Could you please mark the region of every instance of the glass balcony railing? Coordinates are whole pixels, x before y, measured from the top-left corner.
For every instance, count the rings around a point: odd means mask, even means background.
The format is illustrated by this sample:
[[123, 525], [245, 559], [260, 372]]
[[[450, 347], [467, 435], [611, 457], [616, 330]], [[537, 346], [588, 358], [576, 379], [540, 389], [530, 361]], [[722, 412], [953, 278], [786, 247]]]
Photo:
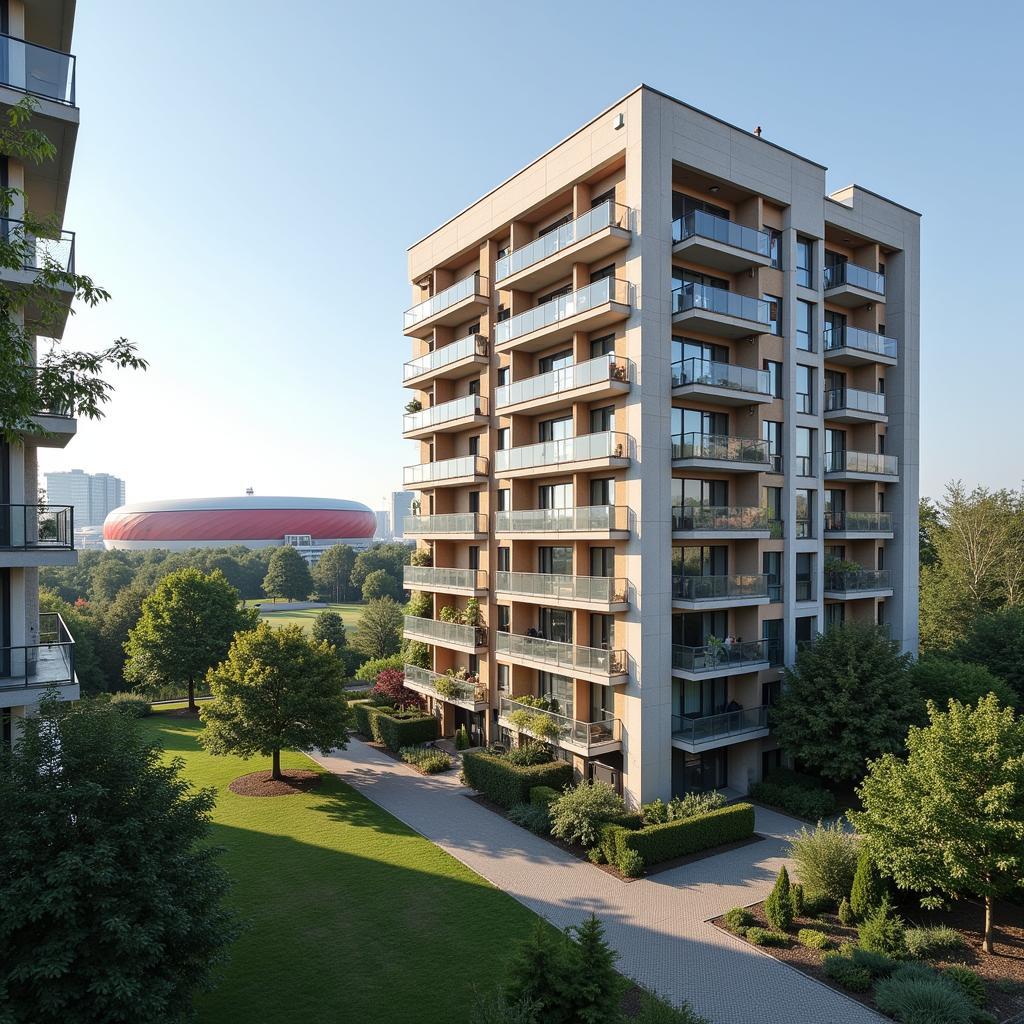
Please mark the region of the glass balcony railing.
[[628, 667], [626, 651], [586, 647], [518, 634], [498, 632], [496, 636], [496, 653], [517, 657], [540, 664], [553, 671], [568, 675], [575, 671], [611, 676], [626, 674]]
[[859, 570], [845, 570], [825, 571], [824, 576], [824, 582], [825, 590], [830, 592], [851, 593], [892, 589], [891, 574], [889, 570], [857, 569]]
[[405, 684], [419, 692], [426, 691], [442, 700], [481, 703], [488, 703], [487, 688], [478, 682], [474, 683], [468, 680], [460, 680], [451, 675], [439, 673], [413, 665], [404, 665]]
[[824, 348], [826, 352], [846, 348], [857, 350], [868, 354], [896, 358], [897, 352], [896, 339], [884, 335], [847, 325], [839, 327], [825, 328], [824, 333]]
[[825, 532], [862, 532], [867, 533], [892, 531], [892, 514], [888, 512], [825, 511], [824, 524]]
[[70, 106], [75, 106], [76, 70], [76, 60], [74, 56], [8, 35], [0, 35], [0, 83], [27, 93]]
[[404, 535], [422, 536], [469, 534], [486, 533], [486, 517], [480, 513], [455, 513], [423, 516], [409, 516], [403, 518], [403, 531]]
[[483, 337], [473, 334], [436, 349], [403, 365], [403, 380], [409, 380], [421, 376], [426, 373], [440, 370], [451, 364], [473, 356], [487, 356], [487, 343]]
[[756, 394], [771, 395], [771, 385], [768, 371], [761, 370], [708, 360], [693, 358], [672, 364], [672, 387], [679, 387], [685, 385], [704, 385]]
[[771, 322], [769, 302], [716, 287], [691, 283], [687, 283], [675, 287], [672, 292], [672, 312], [676, 314], [693, 309], [705, 310], [712, 313], [730, 316], [750, 321], [767, 328]]
[[475, 295], [485, 296], [489, 295], [488, 280], [478, 273], [474, 273], [407, 310], [404, 316], [404, 328], [408, 330], [464, 300]]
[[734, 599], [768, 598], [768, 576], [759, 574], [733, 573], [734, 574], [699, 576], [673, 575], [673, 599], [679, 601], [718, 601]]
[[575, 219], [517, 249], [497, 261], [495, 267], [495, 280], [499, 283], [503, 280], [606, 228], [614, 226], [629, 230], [630, 209], [608, 200]]
[[672, 456], [673, 460], [686, 459], [701, 459], [713, 461], [762, 464], [768, 469], [773, 465], [768, 442], [762, 440], [721, 435], [687, 433], [674, 436], [672, 440]]
[[495, 392], [495, 408], [499, 409], [597, 384], [613, 381], [626, 383], [636, 378], [631, 360], [607, 354], [596, 358], [518, 381], [497, 388]]
[[73, 232], [63, 231], [56, 238], [37, 236], [30, 231], [23, 221], [9, 218], [0, 218], [0, 239], [14, 248], [17, 252], [14, 258], [21, 258], [23, 269], [29, 271], [46, 269], [64, 273], [74, 273], [75, 265], [75, 236]]
[[53, 685], [64, 686], [75, 683], [75, 642], [60, 615], [56, 613], [42, 613], [39, 617], [39, 642], [35, 644], [0, 647], [0, 690], [41, 688]]
[[824, 267], [824, 286], [826, 290], [846, 285], [874, 292], [884, 296], [885, 292], [885, 278], [883, 274], [879, 274], [861, 266], [847, 262]]
[[[581, 722], [549, 710], [544, 710], [503, 696], [500, 701], [499, 716], [509, 722], [511, 727], [527, 734], [534, 734], [529, 726], [535, 715], [558, 724], [560, 736], [553, 741], [588, 747], [621, 740], [621, 722], [617, 719], [611, 718], [596, 722]], [[550, 741], [546, 730], [538, 737]]]
[[851, 388], [839, 388], [825, 392], [825, 403], [824, 412], [827, 417], [829, 412], [854, 411], [880, 415], [884, 415], [886, 410], [885, 397], [884, 393], [874, 392]]
[[770, 254], [770, 236], [764, 231], [738, 224], [725, 218], [702, 211], [694, 211], [672, 222], [672, 239], [674, 244], [694, 236], [698, 236], [737, 248], [768, 258]]
[[590, 506], [569, 508], [516, 510], [496, 513], [496, 532], [507, 533], [538, 533], [627, 531], [629, 527], [627, 506]]
[[495, 467], [497, 473], [607, 458], [628, 458], [630, 451], [630, 437], [614, 430], [538, 443], [533, 445], [501, 450], [495, 453]]
[[486, 415], [487, 404], [485, 398], [478, 394], [471, 394], [412, 413], [405, 414], [403, 418], [403, 432], [407, 433], [412, 431], [441, 425], [476, 415]]
[[462, 568], [453, 568], [406, 565], [403, 569], [403, 582], [406, 589], [411, 588], [429, 590], [434, 588], [470, 590], [485, 590], [487, 586], [487, 574], [485, 570]]
[[898, 456], [844, 450], [825, 452], [825, 473], [848, 472], [893, 476], [898, 475]]
[[628, 597], [628, 587], [626, 579], [546, 573], [498, 572], [496, 578], [496, 591], [503, 594], [519, 595], [571, 602], [602, 604], [626, 603]]
[[769, 663], [768, 648], [772, 641], [764, 640], [759, 641], [708, 644], [700, 646], [672, 645], [672, 667], [676, 670], [713, 675], [727, 669], [750, 666], [750, 671], [755, 671], [759, 663]]
[[630, 305], [630, 286], [627, 281], [614, 278], [603, 278], [578, 290], [558, 297], [496, 324], [495, 331], [495, 343], [499, 345], [519, 338], [563, 320], [568, 319], [610, 302]]
[[765, 729], [768, 725], [768, 706], [763, 705], [703, 717], [673, 716], [672, 726], [674, 738], [696, 744]]
[[0, 550], [74, 550], [74, 539], [73, 506], [38, 504], [34, 505], [0, 504]]
[[74, 375], [62, 373], [47, 373], [44, 368], [30, 366], [25, 368], [27, 375], [34, 377], [34, 382], [37, 414], [53, 417], [73, 418], [74, 412], [69, 399], [69, 392], [73, 389]]
[[404, 617], [404, 636], [430, 644], [468, 648], [478, 648], [487, 646], [487, 629], [481, 626], [465, 625], [409, 615]]
[[672, 528], [674, 532], [698, 531], [721, 532], [767, 531], [771, 529], [773, 522], [768, 509], [755, 507], [729, 507], [691, 506], [673, 506], [672, 513]]
[[404, 484], [413, 485], [476, 476], [487, 476], [487, 458], [480, 456], [469, 455], [440, 461], [426, 463], [405, 467], [404, 472]]

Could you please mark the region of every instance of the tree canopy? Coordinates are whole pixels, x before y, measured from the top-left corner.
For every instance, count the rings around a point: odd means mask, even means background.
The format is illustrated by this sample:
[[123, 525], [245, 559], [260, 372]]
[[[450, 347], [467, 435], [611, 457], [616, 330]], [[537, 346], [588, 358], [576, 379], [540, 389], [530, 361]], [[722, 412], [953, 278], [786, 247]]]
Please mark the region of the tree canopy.
[[358, 593], [351, 585], [350, 580], [356, 557], [355, 551], [350, 545], [335, 544], [323, 551], [312, 571], [313, 581], [319, 595], [323, 598], [335, 602], [351, 601]]
[[943, 708], [951, 698], [966, 704], [974, 704], [989, 693], [995, 693], [1002, 703], [1013, 706], [1019, 701], [1016, 691], [1002, 679], [992, 674], [984, 665], [961, 661], [943, 654], [926, 653], [910, 667], [910, 680], [923, 702], [930, 700]]
[[385, 597], [368, 603], [360, 620], [359, 626], [351, 645], [368, 659], [384, 658], [397, 653], [401, 647], [403, 623], [402, 607], [390, 598]]
[[307, 563], [292, 545], [284, 545], [274, 549], [262, 587], [268, 596], [285, 598], [289, 600], [306, 600], [313, 590], [313, 580]]

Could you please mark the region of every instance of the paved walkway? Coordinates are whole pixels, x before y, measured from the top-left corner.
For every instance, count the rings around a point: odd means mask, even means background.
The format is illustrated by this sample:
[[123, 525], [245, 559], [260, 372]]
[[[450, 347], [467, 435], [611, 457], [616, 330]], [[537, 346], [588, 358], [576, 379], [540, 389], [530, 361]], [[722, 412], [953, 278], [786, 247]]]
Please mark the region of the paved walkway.
[[354, 739], [347, 750], [314, 759], [401, 820], [559, 928], [577, 923], [593, 911], [605, 924], [607, 939], [619, 954], [618, 969], [644, 987], [679, 1003], [684, 999], [715, 1024], [749, 1024], [760, 1021], [788, 1024], [877, 1024], [884, 1019], [862, 1005], [788, 967], [706, 922], [732, 907], [757, 902], [766, 896], [784, 859], [785, 837], [800, 826], [794, 819], [757, 807], [756, 828], [764, 840], [627, 884], [579, 860], [467, 798], [455, 772], [430, 778]]

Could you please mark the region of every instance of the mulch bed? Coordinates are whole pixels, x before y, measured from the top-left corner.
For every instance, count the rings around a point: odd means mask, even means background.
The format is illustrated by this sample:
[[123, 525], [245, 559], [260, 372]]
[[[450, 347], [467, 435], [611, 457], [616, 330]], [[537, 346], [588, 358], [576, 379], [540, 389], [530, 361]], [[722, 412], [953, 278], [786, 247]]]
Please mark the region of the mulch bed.
[[268, 770], [251, 773], [237, 778], [228, 785], [229, 790], [238, 795], [250, 797], [271, 797], [296, 795], [307, 792], [317, 787], [322, 777], [322, 773], [308, 770], [291, 769], [280, 773], [285, 777], [281, 780], [271, 779], [272, 772]]
[[[985, 979], [988, 996], [986, 1007], [1002, 1024], [1024, 1014], [1024, 908], [1006, 903], [997, 905], [995, 914], [994, 953], [989, 955], [980, 949], [983, 906], [963, 899], [946, 911], [923, 911], [913, 905], [901, 906], [900, 911], [909, 926], [946, 925], [958, 929], [963, 935], [966, 947], [947, 958], [927, 962], [940, 969], [954, 964], [965, 964]], [[755, 948], [790, 965], [796, 969], [877, 1011], [870, 993], [856, 993], [847, 991], [830, 980], [822, 970], [822, 952], [799, 945], [794, 936], [801, 927], [826, 931], [838, 946], [857, 941], [857, 928], [843, 926], [834, 913], [822, 913], [816, 918], [797, 918], [792, 927], [790, 944], [782, 947], [759, 946]], [[747, 908], [761, 926], [771, 928], [765, 917], [762, 902]], [[710, 922], [726, 931], [720, 916]]]

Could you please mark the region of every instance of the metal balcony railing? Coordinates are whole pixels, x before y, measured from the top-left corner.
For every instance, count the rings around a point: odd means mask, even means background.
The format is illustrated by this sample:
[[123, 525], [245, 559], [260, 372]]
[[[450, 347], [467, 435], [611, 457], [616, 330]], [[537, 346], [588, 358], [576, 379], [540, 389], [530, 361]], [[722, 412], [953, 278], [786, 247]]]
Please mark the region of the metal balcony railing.
[[489, 295], [489, 280], [478, 273], [474, 273], [405, 311], [404, 328], [408, 330], [425, 320], [442, 312], [460, 302], [475, 295], [485, 297]]
[[702, 237], [765, 257], [770, 257], [770, 237], [767, 232], [739, 224], [722, 217], [702, 211], [690, 211], [692, 212], [672, 222], [672, 239], [674, 244], [694, 236]]
[[504, 385], [495, 390], [495, 408], [500, 409], [526, 402], [567, 392], [584, 387], [611, 381], [626, 383], [635, 379], [634, 366], [630, 360], [610, 354], [606, 354], [596, 358]]
[[606, 431], [539, 443], [531, 445], [501, 450], [495, 453], [495, 472], [511, 471], [607, 458], [629, 458], [631, 446], [629, 436], [620, 432]]
[[672, 290], [672, 312], [676, 314], [693, 309], [704, 310], [715, 314], [726, 315], [750, 321], [766, 328], [771, 324], [770, 307], [767, 301], [711, 286], [685, 282]]
[[75, 680], [75, 642], [61, 616], [56, 613], [42, 613], [39, 617], [39, 642], [35, 644], [0, 647], [0, 690], [7, 690], [71, 685]]
[[549, 710], [544, 710], [508, 697], [501, 697], [498, 716], [509, 722], [512, 728], [549, 741], [549, 734], [546, 730], [537, 734], [530, 729], [530, 721], [535, 715], [555, 723], [559, 729], [558, 738], [552, 738], [554, 743], [569, 742], [578, 746], [588, 747], [621, 740], [621, 723], [619, 719], [611, 718], [595, 722], [582, 722]]
[[703, 385], [749, 393], [772, 396], [769, 372], [732, 364], [696, 358], [691, 358], [672, 364], [672, 387], [688, 385]]
[[624, 280], [613, 278], [603, 278], [578, 290], [558, 297], [496, 324], [494, 337], [497, 345], [517, 339], [563, 320], [571, 318], [602, 305], [613, 302], [625, 305], [630, 305], [630, 283]]
[[674, 715], [672, 725], [674, 737], [695, 744], [764, 729], [768, 726], [768, 705], [763, 705], [708, 716], [694, 717]]
[[826, 327], [824, 331], [824, 348], [825, 352], [848, 348], [874, 355], [880, 355], [890, 358], [897, 358], [897, 343], [895, 338], [847, 325], [833, 328]]
[[571, 602], [602, 604], [625, 603], [628, 599], [628, 585], [626, 579], [546, 573], [498, 572], [496, 578], [496, 591], [505, 594], [528, 596]]
[[15, 89], [69, 106], [75, 106], [76, 72], [76, 60], [75, 56], [4, 34], [0, 38], [0, 83]]
[[405, 587], [427, 590], [434, 588], [472, 590], [487, 590], [487, 574], [485, 570], [465, 568], [453, 568], [407, 565], [403, 569], [403, 583]]
[[624, 506], [590, 506], [584, 507], [549, 509], [532, 509], [500, 512], [496, 513], [496, 532], [509, 533], [537, 533], [627, 531], [629, 527], [629, 509]]
[[430, 694], [444, 700], [472, 701], [474, 703], [488, 703], [487, 688], [478, 682], [457, 679], [453, 676], [406, 664], [404, 670], [406, 685], [418, 690], [428, 690]]
[[769, 646], [772, 642], [764, 639], [756, 641], [708, 644], [700, 646], [672, 645], [672, 667], [676, 670], [713, 675], [726, 669], [749, 666], [751, 671], [755, 671], [758, 665], [769, 661]]
[[62, 230], [57, 238], [39, 236], [30, 231], [23, 221], [9, 218], [0, 218], [0, 239], [20, 250], [24, 270], [30, 271], [47, 269], [63, 273], [74, 273], [75, 265], [75, 233]]
[[32, 505], [12, 504], [0, 504], [0, 550], [74, 550], [74, 506], [43, 504]]
[[569, 674], [575, 671], [611, 676], [626, 674], [628, 664], [626, 651], [586, 647], [518, 634], [498, 632], [496, 636], [496, 652], [542, 664], [553, 671]]
[[407, 433], [416, 430], [440, 425], [472, 416], [487, 415], [487, 400], [479, 394], [470, 394], [448, 402], [403, 415], [403, 432]]
[[440, 370], [451, 364], [473, 356], [486, 356], [488, 351], [486, 339], [479, 335], [473, 334], [438, 348], [404, 364], [403, 371], [403, 380], [407, 381], [429, 372]]
[[485, 533], [487, 528], [486, 516], [481, 513], [467, 513], [409, 516], [403, 518], [403, 534], [408, 535], [420, 535], [425, 536]]
[[732, 599], [768, 598], [768, 576], [763, 574], [733, 573], [732, 574], [699, 576], [673, 575], [673, 599], [683, 601], [718, 601]]

